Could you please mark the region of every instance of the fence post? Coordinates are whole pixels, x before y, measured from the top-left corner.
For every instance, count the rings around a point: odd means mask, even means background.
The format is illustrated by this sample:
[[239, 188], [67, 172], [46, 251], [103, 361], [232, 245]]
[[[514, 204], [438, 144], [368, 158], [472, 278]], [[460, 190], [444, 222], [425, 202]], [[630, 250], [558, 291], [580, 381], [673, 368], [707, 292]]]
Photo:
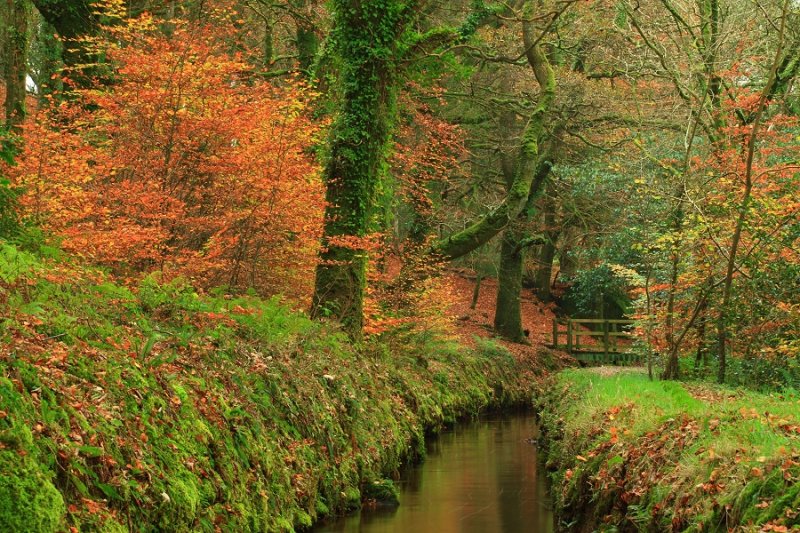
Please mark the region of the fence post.
[[559, 345], [558, 344], [558, 320], [557, 318], [553, 318], [552, 324], [553, 340], [553, 347], [554, 349], [558, 349]]
[[567, 352], [571, 354], [573, 350], [572, 327], [572, 323], [571, 319], [567, 319]]
[[609, 356], [609, 328], [610, 326], [607, 320], [603, 322], [603, 335], [604, 353], [606, 361], [608, 360]]

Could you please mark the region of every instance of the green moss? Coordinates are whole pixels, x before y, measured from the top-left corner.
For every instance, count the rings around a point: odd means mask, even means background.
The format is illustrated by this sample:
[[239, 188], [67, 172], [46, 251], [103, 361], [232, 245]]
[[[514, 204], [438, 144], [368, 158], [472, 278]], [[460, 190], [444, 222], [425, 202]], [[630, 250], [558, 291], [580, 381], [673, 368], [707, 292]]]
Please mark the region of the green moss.
[[381, 479], [368, 482], [363, 484], [362, 497], [365, 501], [373, 502], [378, 505], [382, 505], [395, 506], [400, 504], [399, 491], [391, 479]]
[[[424, 435], [461, 416], [501, 403], [527, 401], [530, 386], [513, 357], [498, 348], [470, 351], [440, 337], [396, 332], [354, 349], [341, 332], [285, 308], [276, 301], [251, 297], [199, 296], [181, 283], [160, 284], [156, 278], [147, 278], [136, 295], [105, 280], [93, 281], [102, 274], [75, 274], [73, 282], [55, 284], [41, 278], [36, 258], [28, 258], [33, 265], [9, 286], [9, 298], [0, 302], [0, 316], [15, 317], [34, 308], [41, 325], [9, 324], [16, 336], [30, 343], [41, 343], [42, 356], [28, 357], [11, 350], [0, 351], [0, 409], [8, 415], [0, 420], [2, 491], [24, 495], [42, 523], [53, 522], [52, 530], [111, 531], [122, 522], [138, 531], [282, 531], [306, 524], [322, 515], [341, 513], [361, 505], [360, 484], [390, 475], [404, 461], [424, 456]], [[0, 497], [3, 515], [0, 531], [16, 530], [14, 499]], [[56, 326], [65, 335], [41, 341]], [[0, 256], [0, 271], [12, 270]], [[17, 450], [29, 452], [20, 461]]]
[[361, 493], [359, 489], [355, 487], [348, 487], [341, 494], [343, 499], [344, 505], [344, 510], [351, 511], [357, 509], [361, 507]]
[[[8, 449], [0, 450], [0, 531], [24, 533], [47, 533], [61, 530], [64, 524], [65, 506], [63, 497], [51, 482], [49, 472], [43, 471], [35, 460], [31, 458], [27, 447], [12, 446]], [[25, 427], [19, 438], [13, 440], [19, 446], [30, 440], [30, 433]], [[12, 439], [7, 439], [5, 445], [10, 446]]]
[[315, 511], [318, 518], [325, 516], [329, 514], [330, 510], [324, 501], [320, 499], [318, 499], [315, 504]]

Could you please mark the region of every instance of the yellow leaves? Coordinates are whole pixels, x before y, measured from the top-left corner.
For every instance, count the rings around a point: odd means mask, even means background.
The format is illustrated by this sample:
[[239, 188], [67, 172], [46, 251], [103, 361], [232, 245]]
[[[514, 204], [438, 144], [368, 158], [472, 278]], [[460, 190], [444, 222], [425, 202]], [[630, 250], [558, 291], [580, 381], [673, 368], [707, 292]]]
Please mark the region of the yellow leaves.
[[755, 419], [759, 418], [758, 412], [753, 408], [748, 409], [743, 407], [738, 410], [743, 419]]

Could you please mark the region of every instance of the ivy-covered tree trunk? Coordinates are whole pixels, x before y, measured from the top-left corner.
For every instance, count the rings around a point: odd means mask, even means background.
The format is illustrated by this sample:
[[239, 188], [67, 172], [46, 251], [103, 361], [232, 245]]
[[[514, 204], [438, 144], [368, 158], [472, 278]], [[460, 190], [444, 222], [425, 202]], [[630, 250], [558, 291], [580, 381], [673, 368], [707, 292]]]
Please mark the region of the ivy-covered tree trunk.
[[25, 117], [26, 80], [27, 66], [27, 44], [28, 10], [26, 0], [3, 0], [2, 8], [3, 40], [3, 71], [6, 90], [5, 105], [5, 115], [6, 123], [11, 130], [18, 130]]
[[415, 2], [396, 0], [336, 0], [332, 3], [334, 19], [332, 42], [340, 67], [341, 98], [338, 115], [331, 129], [328, 160], [324, 172], [327, 205], [320, 263], [317, 268], [311, 314], [316, 317], [326, 316], [338, 319], [353, 338], [360, 338], [363, 321], [363, 303], [368, 254], [364, 241], [371, 229], [377, 185], [384, 165], [391, 125], [393, 121], [397, 78], [403, 37], [415, 14]]

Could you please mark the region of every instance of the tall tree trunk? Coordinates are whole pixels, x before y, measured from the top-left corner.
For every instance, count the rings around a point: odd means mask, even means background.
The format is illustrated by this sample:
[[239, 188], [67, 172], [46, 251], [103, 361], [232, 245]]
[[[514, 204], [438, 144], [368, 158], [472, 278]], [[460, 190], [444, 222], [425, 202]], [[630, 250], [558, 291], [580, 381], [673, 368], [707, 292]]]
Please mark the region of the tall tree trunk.
[[552, 286], [552, 276], [555, 257], [556, 247], [555, 241], [549, 236], [545, 236], [545, 239], [538, 254], [534, 279], [534, 286], [536, 294], [539, 300], [546, 303], [552, 301], [552, 296], [551, 292]]
[[671, 243], [670, 280], [667, 302], [665, 329], [666, 342], [668, 353], [666, 364], [661, 379], [676, 380], [680, 378], [679, 355], [679, 345], [676, 341], [675, 328], [675, 309], [677, 286], [679, 275], [682, 249], [681, 244], [682, 240], [684, 219], [683, 204], [686, 190], [683, 182], [676, 194], [678, 204], [673, 215], [673, 230], [675, 234], [675, 241]]
[[552, 281], [553, 265], [556, 253], [556, 246], [561, 229], [556, 226], [556, 204], [552, 195], [548, 195], [544, 201], [544, 243], [539, 247], [533, 274], [533, 286], [539, 300], [543, 302], [549, 302], [553, 299], [551, 293]]
[[262, 41], [262, 64], [268, 70], [274, 62], [275, 54], [274, 33], [275, 23], [271, 14], [268, 13], [265, 17], [264, 24], [264, 35]]
[[503, 235], [500, 254], [500, 265], [498, 273], [498, 288], [494, 324], [495, 331], [506, 339], [515, 342], [523, 342], [525, 338], [522, 325], [521, 304], [521, 296], [524, 249], [519, 244], [525, 236], [524, 221], [518, 220], [506, 229]]
[[575, 229], [567, 225], [563, 230], [560, 248], [558, 252], [559, 262], [559, 271], [558, 276], [562, 279], [573, 279], [577, 273], [578, 265], [574, 255], [572, 252], [575, 249], [576, 243]]
[[335, 0], [333, 4], [335, 52], [339, 57], [342, 92], [340, 110], [330, 132], [330, 154], [324, 173], [327, 203], [320, 263], [317, 268], [311, 314], [316, 317], [329, 316], [338, 319], [351, 337], [360, 339], [363, 321], [363, 303], [368, 252], [363, 246], [363, 239], [370, 231], [374, 210], [374, 199], [387, 149], [397, 84], [398, 46], [415, 14], [415, 3], [395, 0], [372, 3], [359, 0]]
[[26, 0], [3, 0], [3, 38], [3, 72], [6, 89], [5, 108], [5, 117], [7, 126], [18, 134], [26, 113], [25, 104], [26, 92], [28, 13]]
[[[496, 332], [505, 338], [514, 342], [523, 342], [525, 337], [522, 325], [521, 304], [521, 293], [524, 268], [524, 255], [527, 249], [534, 244], [541, 244], [543, 239], [537, 236], [531, 236], [528, 229], [535, 203], [543, 187], [536, 189], [531, 189], [526, 206], [513, 223], [505, 230], [501, 244], [500, 263], [498, 274], [498, 290], [496, 304], [494, 326]], [[550, 160], [546, 158], [538, 165], [535, 182], [542, 183], [547, 179], [552, 167]]]

